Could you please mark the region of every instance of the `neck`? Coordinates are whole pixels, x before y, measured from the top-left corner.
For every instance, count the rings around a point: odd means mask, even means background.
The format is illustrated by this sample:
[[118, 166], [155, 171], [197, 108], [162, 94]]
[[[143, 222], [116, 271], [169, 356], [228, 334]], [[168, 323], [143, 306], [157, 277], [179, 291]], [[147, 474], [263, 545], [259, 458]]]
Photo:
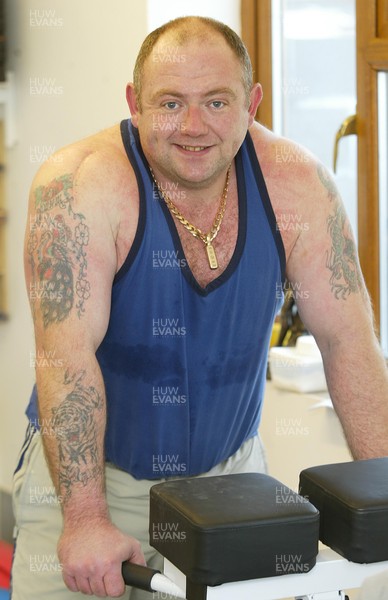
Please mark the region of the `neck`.
[[214, 181], [188, 182], [181, 179], [172, 180], [156, 169], [149, 167], [156, 186], [161, 196], [168, 197], [172, 203], [183, 211], [195, 209], [196, 213], [199, 213], [217, 208], [229, 182], [234, 177], [234, 165], [231, 165], [220, 173]]

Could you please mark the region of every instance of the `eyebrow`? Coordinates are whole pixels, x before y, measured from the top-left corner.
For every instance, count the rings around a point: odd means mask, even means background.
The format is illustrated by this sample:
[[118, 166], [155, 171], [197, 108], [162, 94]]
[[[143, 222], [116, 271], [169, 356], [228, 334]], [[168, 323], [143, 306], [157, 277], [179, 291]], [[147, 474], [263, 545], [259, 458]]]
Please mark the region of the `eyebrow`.
[[[169, 88], [162, 88], [156, 92], [151, 98], [151, 102], [159, 99], [164, 96], [170, 96], [178, 98], [184, 98], [186, 95]], [[205, 93], [204, 96], [206, 98], [219, 95], [225, 95], [229, 96], [233, 99], [237, 98], [236, 94], [231, 88], [225, 87], [221, 88], [217, 88]]]

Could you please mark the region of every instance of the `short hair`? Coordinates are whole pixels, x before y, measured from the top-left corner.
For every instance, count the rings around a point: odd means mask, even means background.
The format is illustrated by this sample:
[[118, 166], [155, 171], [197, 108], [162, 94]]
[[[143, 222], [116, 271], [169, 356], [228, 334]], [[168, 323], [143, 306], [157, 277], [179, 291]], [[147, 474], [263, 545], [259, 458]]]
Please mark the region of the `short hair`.
[[248, 101], [253, 84], [253, 74], [251, 61], [246, 47], [239, 36], [227, 25], [213, 18], [197, 16], [189, 16], [185, 17], [179, 17], [164, 24], [153, 31], [147, 36], [142, 44], [135, 63], [133, 75], [134, 87], [140, 109], [141, 107], [142, 74], [145, 61], [150, 55], [157, 42], [166, 33], [175, 31], [177, 42], [180, 46], [186, 43], [191, 39], [200, 38], [204, 36], [204, 27], [221, 34], [228, 45], [232, 50], [239, 61], [242, 69], [242, 79], [247, 99]]

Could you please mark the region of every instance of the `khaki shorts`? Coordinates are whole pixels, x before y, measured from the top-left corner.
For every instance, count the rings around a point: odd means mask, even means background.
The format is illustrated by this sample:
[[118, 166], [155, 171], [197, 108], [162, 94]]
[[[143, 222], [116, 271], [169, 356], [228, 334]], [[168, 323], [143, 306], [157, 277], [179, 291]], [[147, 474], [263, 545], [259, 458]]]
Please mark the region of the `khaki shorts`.
[[[12, 571], [12, 600], [79, 600], [86, 597], [82, 594], [69, 591], [63, 582], [61, 568], [56, 551], [57, 544], [62, 528], [62, 518], [60, 505], [44, 457], [41, 437], [39, 432], [29, 429], [14, 478], [13, 498], [16, 523], [15, 534], [15, 552]], [[106, 468], [106, 485], [108, 505], [113, 523], [125, 533], [133, 536], [140, 541], [148, 565], [153, 568], [162, 570], [162, 558], [148, 543], [149, 493], [150, 487], [161, 480], [137, 480], [127, 473], [107, 463]], [[246, 472], [266, 472], [266, 463], [260, 437], [253, 437], [245, 442], [235, 454], [209, 471], [204, 476]], [[128, 587], [124, 596], [125, 600], [144, 600], [170, 598], [166, 594], [150, 593]]]

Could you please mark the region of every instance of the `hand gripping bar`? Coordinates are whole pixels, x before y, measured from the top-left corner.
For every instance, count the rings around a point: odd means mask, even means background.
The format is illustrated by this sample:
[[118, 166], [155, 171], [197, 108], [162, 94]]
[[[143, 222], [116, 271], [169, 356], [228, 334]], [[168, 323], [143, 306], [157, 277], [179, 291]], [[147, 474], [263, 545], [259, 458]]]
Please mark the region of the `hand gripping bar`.
[[156, 570], [126, 561], [122, 565], [122, 573], [125, 584], [134, 587], [151, 592], [156, 591], [172, 595], [176, 597], [185, 599], [185, 594], [174, 582], [157, 570]]

